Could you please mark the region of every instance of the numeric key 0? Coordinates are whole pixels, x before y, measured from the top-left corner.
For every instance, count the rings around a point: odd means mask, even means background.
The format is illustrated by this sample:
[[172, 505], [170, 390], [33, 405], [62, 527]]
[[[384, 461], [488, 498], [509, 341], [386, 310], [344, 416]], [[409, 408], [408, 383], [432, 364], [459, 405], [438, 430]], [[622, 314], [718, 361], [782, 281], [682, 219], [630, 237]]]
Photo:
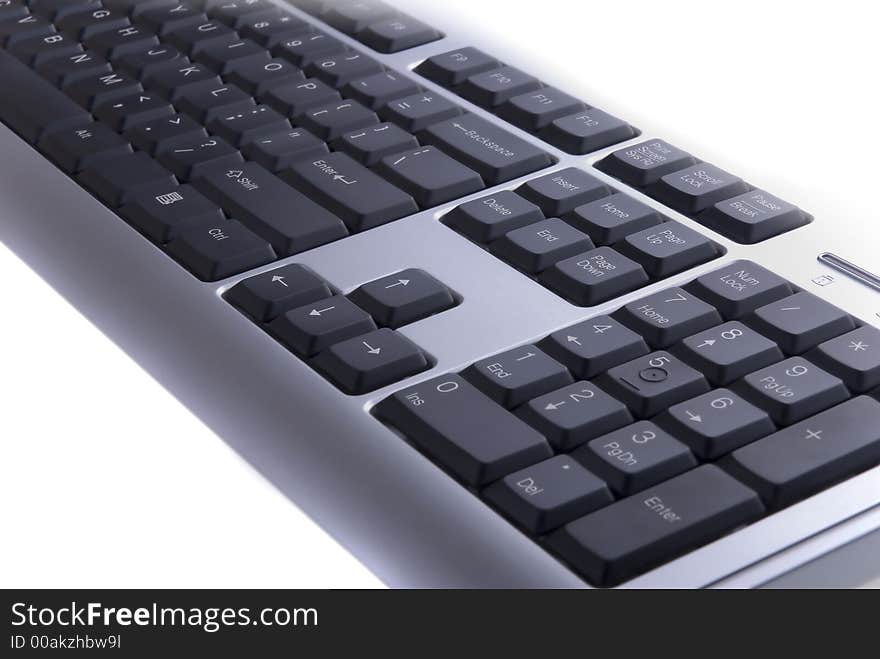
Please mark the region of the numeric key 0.
[[[515, 416], [498, 405], [472, 385], [457, 375], [445, 375], [402, 390], [381, 402], [373, 411], [379, 418], [398, 430], [408, 439], [467, 485], [479, 487], [551, 457], [552, 450], [540, 434]], [[491, 428], [493, 432], [487, 433], [485, 428]]]
[[463, 372], [463, 376], [499, 403], [509, 408], [515, 407], [529, 400], [572, 382], [572, 377], [566, 368], [532, 345], [527, 345], [477, 362]]

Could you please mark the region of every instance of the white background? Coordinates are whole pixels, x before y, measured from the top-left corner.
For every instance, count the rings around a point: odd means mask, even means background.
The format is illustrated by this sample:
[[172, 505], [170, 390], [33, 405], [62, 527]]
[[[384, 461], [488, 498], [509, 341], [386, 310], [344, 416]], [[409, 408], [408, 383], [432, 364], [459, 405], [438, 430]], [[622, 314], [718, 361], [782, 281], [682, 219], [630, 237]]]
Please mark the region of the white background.
[[[0, 333], [0, 587], [379, 587], [381, 583], [275, 490], [11, 254], [0, 247], [0, 284], [3, 294]], [[877, 8], [864, 2], [783, 2], [753, 1], [703, 3], [670, 0], [515, 2], [508, 0], [442, 0], [419, 10], [420, 2], [397, 1], [399, 7], [439, 18], [436, 24], [453, 33], [458, 20], [486, 35], [482, 46], [491, 51], [491, 42], [516, 46], [520, 65], [594, 104], [698, 149], [700, 155], [810, 209], [810, 201], [833, 196], [841, 213], [864, 219], [865, 238], [876, 240], [880, 209], [877, 198], [878, 154]]]

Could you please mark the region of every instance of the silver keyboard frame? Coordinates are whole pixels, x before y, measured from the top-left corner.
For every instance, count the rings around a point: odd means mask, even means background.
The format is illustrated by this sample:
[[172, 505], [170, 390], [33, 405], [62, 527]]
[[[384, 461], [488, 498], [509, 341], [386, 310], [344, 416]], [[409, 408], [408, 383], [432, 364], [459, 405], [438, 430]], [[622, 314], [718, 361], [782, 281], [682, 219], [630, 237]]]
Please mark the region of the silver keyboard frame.
[[[590, 587], [580, 578], [371, 415], [370, 407], [391, 393], [443, 373], [458, 371], [479, 359], [542, 338], [552, 332], [670, 286], [681, 285], [736, 258], [749, 258], [830, 301], [862, 320], [880, 326], [880, 297], [877, 292], [817, 262], [817, 254], [830, 251], [862, 266], [877, 259], [870, 244], [858, 239], [858, 223], [837, 216], [833, 199], [824, 208], [806, 208], [818, 218], [810, 225], [752, 247], [736, 244], [594, 169], [591, 174], [711, 237], [727, 249], [727, 256], [592, 309], [573, 306], [442, 224], [438, 218], [458, 204], [571, 165], [586, 168], [627, 142], [587, 156], [569, 156], [414, 74], [417, 82], [552, 153], [559, 161], [551, 168], [217, 283], [201, 283], [6, 128], [0, 125], [0, 239], [280, 490], [390, 587]], [[462, 295], [462, 305], [399, 330], [431, 354], [437, 364], [428, 372], [364, 396], [346, 396], [222, 299], [222, 294], [242, 278], [289, 263], [305, 263], [345, 293], [368, 281], [411, 267], [423, 268]], [[880, 528], [880, 470], [879, 466], [638, 577], [623, 587], [755, 587]], [[394, 55], [381, 55], [326, 27], [328, 33], [403, 73], [429, 56], [471, 44], [590, 101], [589, 93], [519, 61], [512, 44], [488, 43], [485, 33], [470, 39], [459, 30], [441, 40]], [[663, 129], [634, 121], [644, 133], [630, 142], [663, 137], [700, 156], [700, 145], [664, 136]], [[8, 322], [45, 322], [39, 318], [10, 315]], [[831, 286], [819, 286], [812, 281], [824, 275], [834, 278]], [[627, 119], [626, 109], [600, 106]], [[729, 167], [755, 185], [749, 171]]]

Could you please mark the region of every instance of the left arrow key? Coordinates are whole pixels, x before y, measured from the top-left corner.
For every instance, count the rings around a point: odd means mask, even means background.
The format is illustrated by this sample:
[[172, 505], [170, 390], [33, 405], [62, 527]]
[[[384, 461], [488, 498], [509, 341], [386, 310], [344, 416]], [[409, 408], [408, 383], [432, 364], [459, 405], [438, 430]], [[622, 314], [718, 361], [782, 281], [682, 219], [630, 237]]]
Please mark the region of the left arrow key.
[[290, 264], [243, 280], [228, 291], [225, 296], [228, 301], [258, 322], [269, 322], [286, 311], [330, 297], [334, 295], [328, 283], [306, 267], [299, 264]]

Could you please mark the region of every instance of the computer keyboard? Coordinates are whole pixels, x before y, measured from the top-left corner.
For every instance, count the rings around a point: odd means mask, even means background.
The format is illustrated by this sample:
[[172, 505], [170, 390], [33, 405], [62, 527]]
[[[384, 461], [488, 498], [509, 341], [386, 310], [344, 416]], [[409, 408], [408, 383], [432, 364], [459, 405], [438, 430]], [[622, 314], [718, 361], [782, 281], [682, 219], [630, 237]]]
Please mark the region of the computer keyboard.
[[[284, 358], [305, 365], [303, 385], [326, 393], [328, 405], [349, 405], [360, 421], [407, 450], [412, 446], [588, 584], [613, 587], [756, 523], [880, 462], [880, 330], [754, 260], [745, 248], [800, 230], [814, 219], [806, 211], [709, 163], [474, 47], [449, 42], [445, 33], [382, 2], [313, 2], [121, 0], [10, 0], [0, 3], [0, 120], [142, 236], [145, 249], [159, 249], [243, 323], [242, 342], [265, 336], [284, 348]], [[479, 277], [478, 259], [510, 269], [518, 288], [537, 291], [575, 322], [541, 321], [542, 308], [523, 308], [540, 330], [461, 363], [447, 359], [423, 329], [487, 312], [473, 306], [467, 276]], [[472, 268], [453, 282], [414, 255], [405, 267], [381, 269], [355, 283], [322, 275], [322, 262], [339, 269], [341, 252], [323, 252], [377, 232], [369, 248], [390, 261], [402, 224], [434, 223], [449, 236], [443, 258]]]

